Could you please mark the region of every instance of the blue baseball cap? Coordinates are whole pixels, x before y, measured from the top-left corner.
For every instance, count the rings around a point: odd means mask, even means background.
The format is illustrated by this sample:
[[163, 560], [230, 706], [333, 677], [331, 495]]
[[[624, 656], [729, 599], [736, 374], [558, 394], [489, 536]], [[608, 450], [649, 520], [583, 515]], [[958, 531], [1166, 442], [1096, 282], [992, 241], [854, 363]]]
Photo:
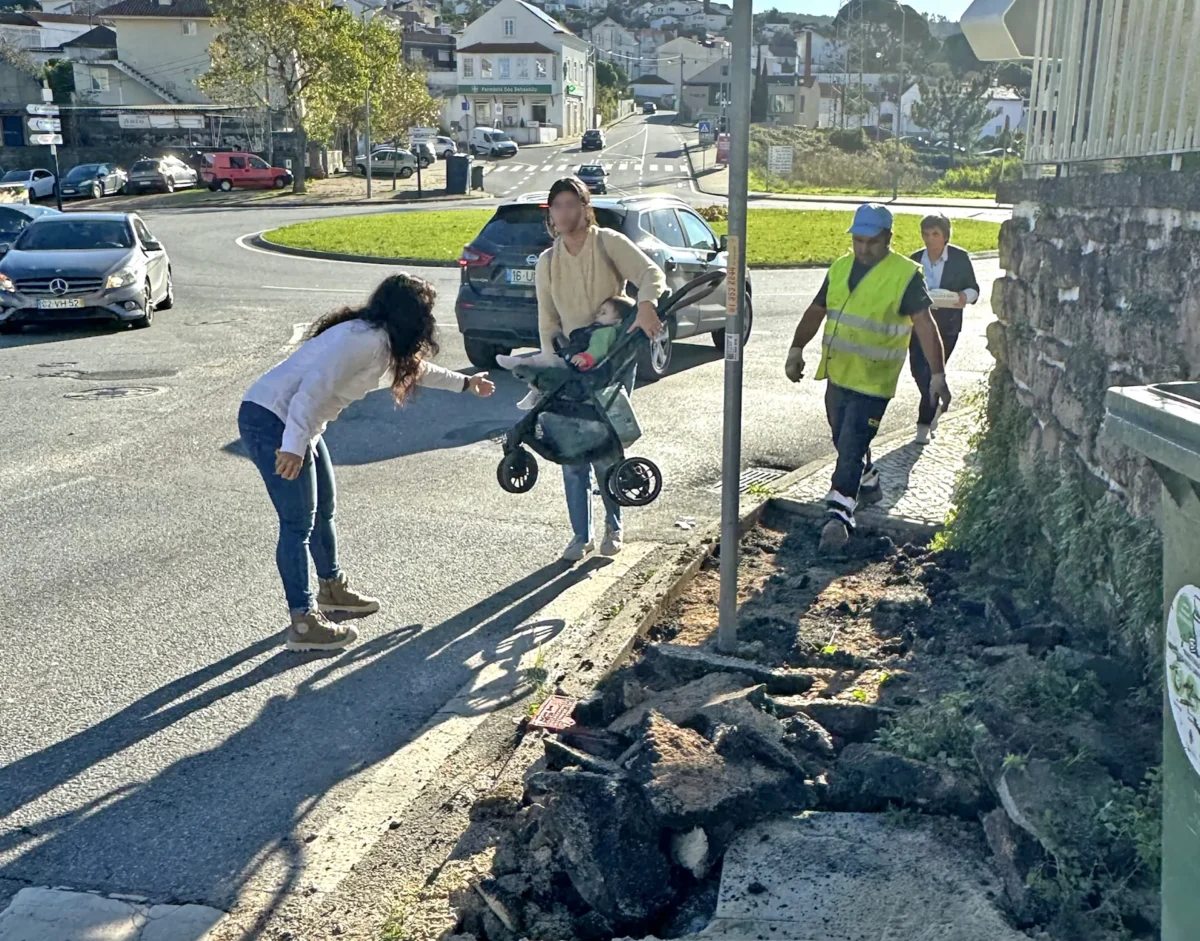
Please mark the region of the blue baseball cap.
[[884, 205], [876, 203], [868, 203], [862, 205], [856, 210], [852, 226], [848, 230], [848, 234], [872, 238], [879, 235], [883, 231], [892, 229], [893, 221], [892, 213]]

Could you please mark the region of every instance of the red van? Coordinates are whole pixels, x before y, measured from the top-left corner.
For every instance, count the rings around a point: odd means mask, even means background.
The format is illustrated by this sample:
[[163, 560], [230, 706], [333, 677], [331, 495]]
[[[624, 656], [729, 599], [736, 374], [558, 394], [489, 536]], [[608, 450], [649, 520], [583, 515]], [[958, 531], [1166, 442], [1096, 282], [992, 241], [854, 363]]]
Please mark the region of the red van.
[[291, 172], [285, 169], [271, 166], [259, 157], [249, 153], [218, 152], [204, 155], [201, 177], [211, 190], [229, 191], [235, 188], [270, 188], [281, 189], [291, 184], [293, 180]]

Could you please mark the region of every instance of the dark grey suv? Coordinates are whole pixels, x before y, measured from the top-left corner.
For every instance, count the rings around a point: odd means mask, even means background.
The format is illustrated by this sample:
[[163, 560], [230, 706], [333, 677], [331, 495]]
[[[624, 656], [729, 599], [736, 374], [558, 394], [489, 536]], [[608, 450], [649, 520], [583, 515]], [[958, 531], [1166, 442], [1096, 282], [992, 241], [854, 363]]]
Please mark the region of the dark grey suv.
[[[521, 347], [535, 347], [539, 344], [534, 272], [538, 255], [552, 243], [545, 226], [546, 194], [531, 194], [498, 207], [494, 215], [464, 251], [460, 260], [461, 282], [456, 304], [456, 317], [469, 360], [480, 369], [495, 369], [495, 357]], [[670, 291], [715, 268], [726, 268], [727, 258], [724, 242], [688, 204], [666, 194], [593, 199], [597, 224], [625, 234], [664, 270]], [[716, 346], [723, 349], [726, 291], [721, 284], [712, 293], [677, 313], [670, 330], [651, 343], [639, 366], [639, 381], [654, 381], [670, 372], [672, 341], [710, 333]], [[745, 340], [752, 326], [751, 289], [747, 280]]]

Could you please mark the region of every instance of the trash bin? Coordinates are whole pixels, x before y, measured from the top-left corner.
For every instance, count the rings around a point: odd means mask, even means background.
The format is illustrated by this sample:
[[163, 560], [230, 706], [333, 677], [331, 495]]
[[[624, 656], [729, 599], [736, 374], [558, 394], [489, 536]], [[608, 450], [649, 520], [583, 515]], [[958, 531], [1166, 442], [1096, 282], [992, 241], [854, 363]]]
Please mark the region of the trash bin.
[[471, 169], [471, 186], [472, 190], [484, 190], [484, 167], [481, 165], [473, 165]]
[[1107, 392], [1105, 426], [1115, 437], [1150, 460], [1163, 485], [1162, 512], [1165, 635], [1162, 841], [1162, 941], [1194, 941], [1200, 920], [1200, 839], [1200, 732], [1200, 476], [1200, 382], [1175, 382], [1149, 386], [1111, 389]]
[[448, 156], [446, 171], [446, 193], [451, 194], [467, 194], [470, 178], [470, 171], [473, 161], [469, 155], [452, 154]]

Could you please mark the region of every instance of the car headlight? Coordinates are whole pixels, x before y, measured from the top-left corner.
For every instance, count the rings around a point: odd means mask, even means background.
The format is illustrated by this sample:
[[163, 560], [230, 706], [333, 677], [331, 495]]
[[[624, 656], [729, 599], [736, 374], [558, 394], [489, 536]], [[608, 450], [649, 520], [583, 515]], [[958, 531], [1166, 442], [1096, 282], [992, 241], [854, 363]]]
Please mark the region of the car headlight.
[[10, 278], [6, 275], [0, 273], [0, 292], [9, 293], [16, 293], [16, 289], [14, 284]]
[[127, 268], [110, 275], [105, 284], [106, 289], [116, 289], [130, 286], [139, 282], [140, 278], [140, 274], [132, 268]]

